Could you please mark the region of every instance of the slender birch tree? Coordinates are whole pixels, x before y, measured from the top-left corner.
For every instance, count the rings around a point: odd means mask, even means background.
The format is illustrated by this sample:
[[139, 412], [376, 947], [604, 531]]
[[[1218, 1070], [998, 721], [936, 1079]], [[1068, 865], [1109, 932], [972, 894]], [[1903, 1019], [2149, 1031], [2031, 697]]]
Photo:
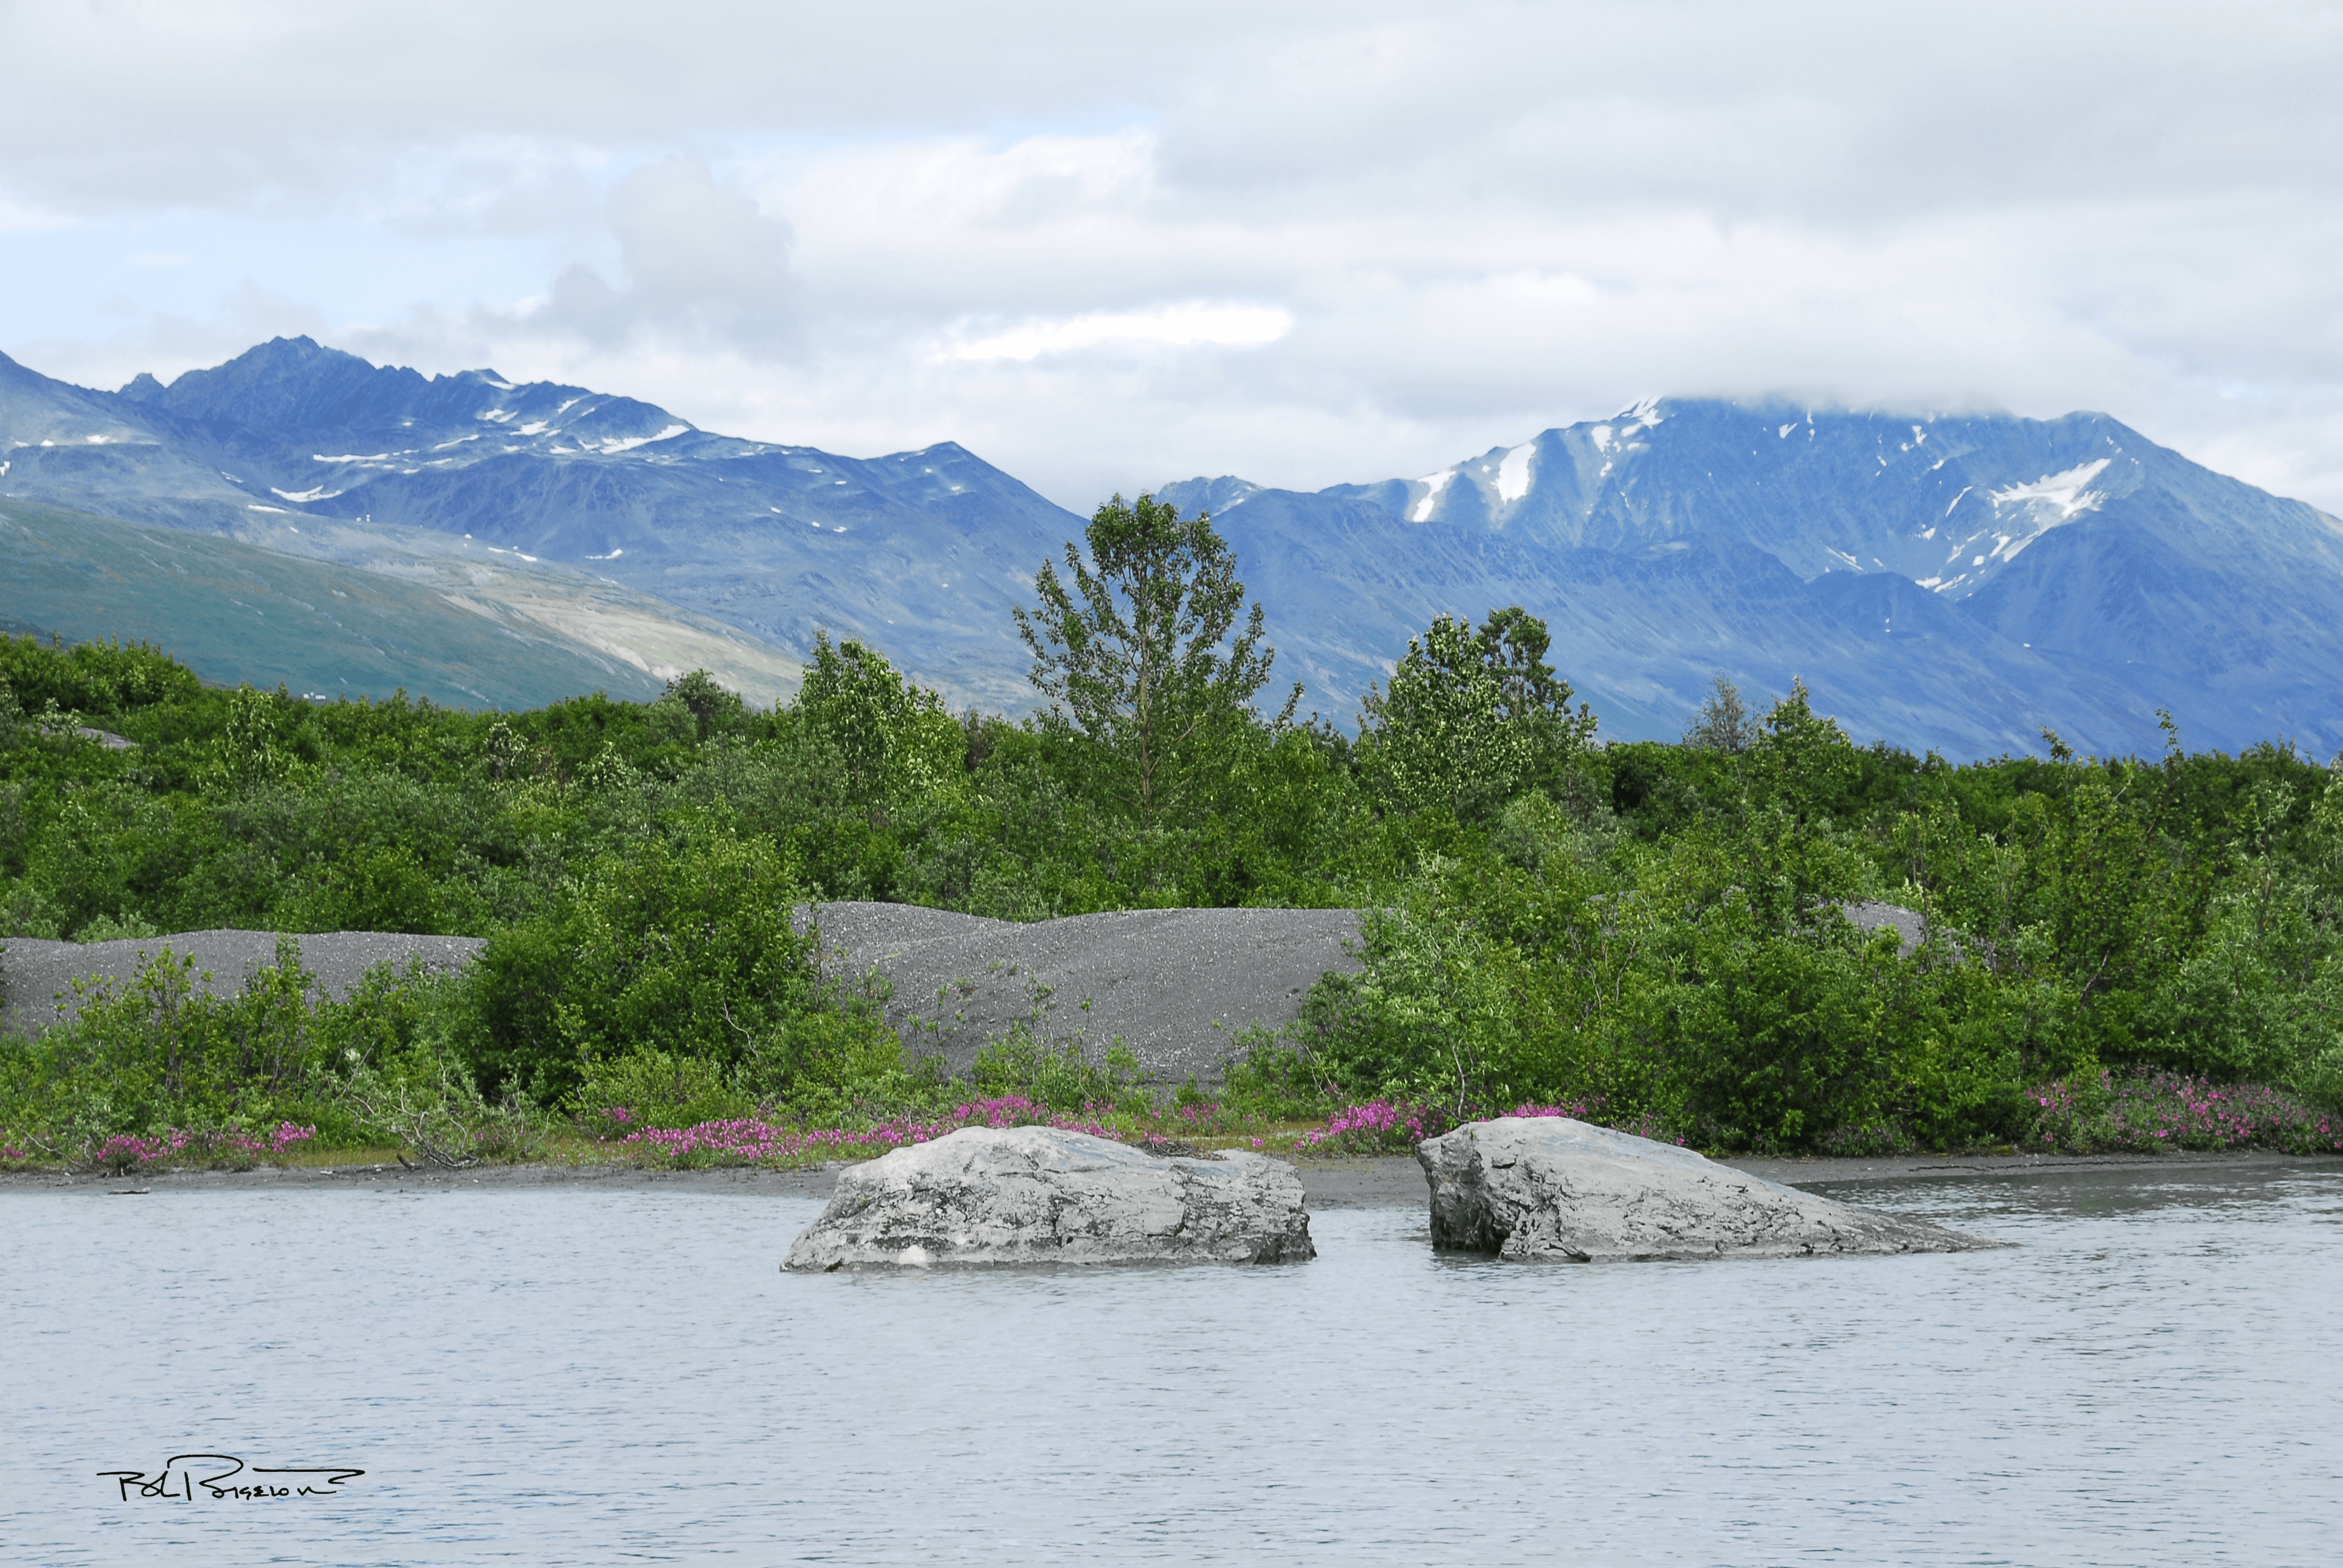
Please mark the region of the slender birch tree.
[[[1120, 775], [1111, 784], [1148, 825], [1188, 802], [1216, 765], [1268, 678], [1275, 650], [1263, 644], [1263, 611], [1257, 602], [1237, 630], [1245, 593], [1231, 551], [1204, 512], [1182, 520], [1176, 507], [1143, 494], [1128, 505], [1119, 494], [1097, 510], [1085, 533], [1089, 559], [1072, 540], [1065, 545], [1064, 563], [1072, 588], [1047, 559], [1037, 575], [1038, 608], [1013, 610], [1017, 630], [1034, 657], [1029, 678], [1051, 702], [1048, 719], [1078, 729], [1116, 761]], [[1298, 682], [1274, 722], [1288, 722], [1302, 690]]]

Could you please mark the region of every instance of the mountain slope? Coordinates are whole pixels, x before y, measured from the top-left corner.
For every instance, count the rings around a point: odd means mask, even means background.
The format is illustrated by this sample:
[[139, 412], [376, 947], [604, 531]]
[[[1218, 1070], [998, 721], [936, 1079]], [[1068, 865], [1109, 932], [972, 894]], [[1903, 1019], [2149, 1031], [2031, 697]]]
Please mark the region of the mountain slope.
[[273, 548], [295, 548], [304, 518], [337, 520], [348, 543], [372, 529], [384, 554], [407, 548], [407, 529], [422, 529], [566, 562], [726, 623], [780, 649], [804, 650], [819, 628], [870, 640], [930, 681], [990, 707], [1021, 706], [1030, 694], [1005, 607], [1026, 592], [1042, 555], [1080, 530], [1080, 521], [952, 443], [870, 460], [710, 435], [651, 405], [552, 384], [513, 385], [489, 370], [426, 378], [297, 338], [268, 342], [218, 367], [186, 373], [166, 388], [146, 377], [116, 394], [86, 393], [0, 359], [0, 439], [15, 443], [0, 491], [152, 521], [213, 529]]
[[[2107, 417], [1916, 417], [1720, 402], [1652, 400], [1420, 476], [1295, 493], [1234, 478], [1182, 480], [1156, 493], [1217, 518], [1281, 653], [1277, 679], [1305, 679], [1310, 705], [1342, 723], [1432, 616], [1522, 603], [1551, 623], [1556, 660], [1618, 737], [1675, 736], [1721, 668], [1758, 697], [1799, 678], [1855, 734], [1963, 757], [2040, 749], [2043, 727], [2103, 753], [2157, 747], [2157, 709], [2171, 709], [2188, 744], [2230, 748], [2287, 737], [2322, 755], [2343, 744], [2343, 524], [2211, 472]], [[954, 699], [1017, 712], [1033, 700], [1008, 611], [1083, 521], [950, 442], [870, 460], [709, 434], [654, 406], [570, 387], [381, 367], [300, 338], [266, 343], [220, 367], [102, 394], [47, 379], [0, 357], [0, 492], [232, 537], [272, 550], [447, 580], [487, 572], [498, 607], [649, 668], [639, 642], [671, 620], [681, 643], [724, 643], [782, 689], [818, 628], [866, 639]]]
[[215, 684], [284, 685], [299, 694], [386, 698], [399, 689], [450, 707], [528, 708], [599, 689], [624, 699], [647, 700], [663, 689], [661, 678], [546, 627], [470, 598], [460, 603], [429, 585], [282, 555], [204, 534], [131, 524], [13, 500], [0, 505], [0, 575], [5, 575], [7, 619], [76, 640], [128, 636], [158, 643]]
[[1276, 628], [1330, 691], [1359, 690], [1435, 611], [1478, 616], [1493, 606], [1521, 601], [1554, 626], [1557, 660], [1618, 734], [1673, 735], [1719, 668], [1757, 689], [1781, 691], [1796, 674], [1855, 732], [1962, 756], [2037, 748], [2042, 726], [2100, 751], [2156, 747], [2157, 708], [2170, 708], [2189, 743], [2229, 748], [2288, 737], [2324, 755], [2343, 741], [2343, 524], [2201, 467], [2105, 417], [1926, 418], [1656, 399], [1419, 477], [1295, 494], [1227, 477], [1163, 486], [1158, 496], [1214, 510], [1271, 607]]

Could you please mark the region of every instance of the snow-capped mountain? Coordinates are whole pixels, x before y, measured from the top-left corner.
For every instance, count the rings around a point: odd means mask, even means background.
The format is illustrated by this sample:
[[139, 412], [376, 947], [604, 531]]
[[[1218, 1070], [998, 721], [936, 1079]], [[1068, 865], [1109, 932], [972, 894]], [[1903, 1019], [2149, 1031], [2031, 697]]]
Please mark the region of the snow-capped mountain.
[[[1962, 758], [2041, 748], [2041, 727], [2099, 752], [2156, 749], [2160, 706], [2196, 748], [2290, 738], [2322, 757], [2343, 744], [2343, 523], [2194, 465], [2107, 417], [1912, 416], [1657, 398], [1414, 477], [1298, 493], [1226, 477], [1162, 485], [1158, 496], [1215, 515], [1280, 650], [1276, 679], [1304, 678], [1311, 706], [1342, 723], [1431, 617], [1523, 603], [1553, 627], [1555, 660], [1618, 738], [1675, 736], [1721, 669], [1758, 698], [1799, 678], [1855, 734]], [[866, 639], [956, 699], [1020, 712], [1032, 701], [1008, 611], [1083, 521], [952, 443], [869, 459], [713, 435], [654, 406], [570, 387], [382, 367], [304, 339], [276, 339], [219, 367], [105, 393], [67, 386], [0, 358], [0, 493], [338, 560], [429, 558], [434, 572], [501, 572], [503, 601], [633, 664], [659, 600], [679, 608], [702, 648], [715, 622], [773, 670], [809, 647], [816, 628]], [[529, 571], [564, 569], [632, 593], [622, 636], [607, 604], [590, 616], [522, 605]]]
[[1021, 705], [1029, 690], [1006, 606], [1027, 594], [1042, 555], [1080, 530], [1080, 521], [952, 443], [870, 460], [711, 435], [654, 406], [551, 383], [517, 385], [487, 369], [427, 378], [299, 339], [276, 339], [216, 368], [186, 372], [166, 387], [143, 376], [117, 393], [93, 392], [44, 377], [0, 357], [0, 491], [137, 521], [210, 528], [263, 547], [319, 554], [318, 526], [331, 520], [337, 558], [407, 549], [417, 528], [471, 542], [502, 567], [562, 561], [725, 622], [779, 649], [802, 652], [819, 628], [868, 639], [959, 697], [994, 708]]
[[[1695, 531], [1728, 531], [1766, 548], [1804, 578], [1838, 570], [1892, 570], [1951, 597], [1974, 593], [2050, 528], [2093, 512], [2146, 483], [2145, 466], [2122, 443], [2157, 455], [2141, 437], [2093, 416], [2075, 416], [2046, 427], [2030, 421], [1909, 419], [1887, 414], [1853, 417], [1649, 399], [1606, 421], [1550, 430], [1518, 447], [1496, 449], [1416, 480], [1338, 489], [1374, 499], [1413, 521], [1535, 529], [1564, 548], [1634, 548]], [[2070, 466], [2022, 481], [2008, 474], [2070, 457]]]
[[2101, 751], [2156, 748], [2157, 708], [2171, 709], [2188, 744], [2230, 748], [2289, 737], [2324, 757], [2343, 744], [2343, 523], [2203, 468], [2104, 416], [2077, 413], [2056, 420], [1852, 413], [1704, 401], [1647, 400], [1607, 419], [1554, 429], [1421, 477], [1295, 494], [1228, 478], [1165, 485], [1158, 495], [1214, 511], [1292, 648], [1326, 687], [1362, 686], [1376, 673], [1369, 651], [1389, 658], [1429, 615], [1523, 602], [1554, 627], [1557, 664], [1588, 694], [1614, 733], [1674, 734], [1717, 668], [1760, 691], [1780, 691], [1797, 675], [1857, 733], [1962, 756], [2039, 748], [2041, 726]]

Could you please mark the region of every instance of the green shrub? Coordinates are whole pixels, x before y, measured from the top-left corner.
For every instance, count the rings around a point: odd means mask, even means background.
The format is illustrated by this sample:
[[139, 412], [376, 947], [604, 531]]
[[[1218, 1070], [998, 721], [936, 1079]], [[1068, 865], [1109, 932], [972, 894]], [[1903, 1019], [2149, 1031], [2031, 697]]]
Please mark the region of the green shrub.
[[1518, 958], [1456, 906], [1437, 865], [1399, 907], [1363, 911], [1361, 925], [1365, 970], [1357, 974], [1329, 973], [1306, 998], [1302, 1022], [1317, 1071], [1351, 1097], [1435, 1101], [1455, 1108], [1493, 1104], [1525, 1093], [1519, 1013], [1512, 1002]]
[[1335, 1087], [1321, 1075], [1315, 1057], [1296, 1043], [1297, 1028], [1276, 1033], [1257, 1026], [1240, 1032], [1223, 1074], [1219, 1102], [1232, 1113], [1271, 1121], [1309, 1120], [1327, 1113], [1340, 1101]]
[[1117, 1040], [1094, 1060], [1080, 1038], [1052, 1038], [1036, 1032], [1028, 1020], [1018, 1020], [1008, 1030], [978, 1048], [968, 1076], [971, 1086], [980, 1094], [990, 1097], [1021, 1095], [1061, 1112], [1100, 1107], [1136, 1111], [1144, 1109], [1149, 1098], [1138, 1087], [1139, 1064], [1134, 1053]]
[[202, 990], [191, 959], [162, 946], [141, 964], [127, 985], [103, 979], [77, 985], [78, 1014], [29, 1037], [0, 1034], [0, 1126], [60, 1155], [110, 1137], [262, 1129], [288, 1121], [314, 1126], [322, 1146], [361, 1141], [369, 1132], [348, 1091], [363, 1080], [378, 1098], [423, 1086], [443, 1098], [471, 1092], [460, 1064], [466, 1038], [478, 1028], [468, 979], [378, 967], [343, 1002], [312, 999], [295, 939], [287, 937], [237, 995], [217, 996]]
[[715, 1060], [653, 1049], [597, 1058], [586, 1062], [568, 1105], [598, 1134], [606, 1137], [645, 1128], [675, 1129], [749, 1116], [761, 1109], [755, 1097], [739, 1088], [734, 1070]]
[[67, 647], [43, 643], [35, 638], [0, 635], [0, 679], [26, 714], [37, 714], [46, 708], [94, 716], [109, 716], [195, 697], [201, 686], [194, 672], [162, 651], [145, 643], [86, 642]]
[[451, 1064], [441, 1062], [428, 1078], [392, 1077], [356, 1064], [339, 1095], [358, 1127], [368, 1135], [414, 1151], [423, 1163], [450, 1170], [480, 1163], [518, 1162], [533, 1159], [543, 1153], [550, 1130], [548, 1121], [526, 1097], [510, 1094], [492, 1104]]
[[476, 1068], [485, 1089], [521, 1089], [546, 1103], [574, 1096], [594, 1061], [646, 1052], [707, 1060], [728, 1070], [743, 1091], [771, 1100], [845, 1095], [900, 1070], [900, 1050], [874, 999], [823, 975], [816, 933], [794, 913], [806, 897], [793, 865], [769, 837], [737, 837], [727, 813], [699, 811], [684, 819], [676, 839], [650, 839], [624, 853], [603, 855], [567, 893], [560, 912], [498, 932], [480, 960], [487, 1035]]

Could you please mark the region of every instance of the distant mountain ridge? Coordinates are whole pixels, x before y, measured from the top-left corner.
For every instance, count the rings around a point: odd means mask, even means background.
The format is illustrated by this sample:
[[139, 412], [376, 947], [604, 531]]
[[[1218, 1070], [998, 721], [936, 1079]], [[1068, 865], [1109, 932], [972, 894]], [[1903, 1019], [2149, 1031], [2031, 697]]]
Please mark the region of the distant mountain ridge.
[[[2323, 756], [2343, 742], [2343, 523], [2205, 469], [2106, 417], [1909, 416], [1654, 398], [1420, 476], [1297, 493], [1229, 477], [1162, 485], [1159, 497], [1213, 513], [1268, 615], [1281, 680], [1304, 678], [1307, 703], [1342, 722], [1432, 616], [1522, 603], [1551, 623], [1557, 662], [1617, 737], [1674, 737], [1721, 668], [1759, 698], [1799, 678], [1854, 733], [1960, 758], [2040, 749], [2043, 726], [2100, 752], [2156, 749], [2157, 707], [2171, 709], [2188, 745], [2229, 748], [2288, 737]], [[95, 393], [0, 360], [0, 493], [347, 562], [429, 556], [443, 575], [472, 558], [507, 577], [567, 567], [732, 628], [768, 669], [803, 654], [818, 628], [864, 638], [956, 699], [1019, 712], [1033, 700], [1008, 612], [1083, 521], [951, 442], [869, 460], [710, 434], [652, 404], [478, 370], [427, 378], [299, 339], [277, 339], [216, 367]]]
[[[444, 583], [261, 549], [203, 532], [104, 519], [12, 498], [0, 503], [0, 630], [58, 636], [75, 642], [127, 636], [157, 643], [215, 684], [284, 685], [296, 696], [316, 698], [407, 696], [459, 708], [534, 708], [594, 689], [630, 701], [659, 697], [662, 680], [538, 619], [500, 609], [471, 595], [448, 596]], [[729, 650], [711, 636], [709, 663]]]
[[1854, 731], [1963, 756], [2038, 749], [2040, 727], [2104, 752], [2157, 748], [2158, 707], [2170, 708], [2189, 744], [2228, 748], [2290, 737], [2323, 757], [2343, 744], [2343, 523], [2204, 468], [2107, 417], [1921, 417], [1656, 398], [1419, 477], [1298, 494], [1226, 477], [1163, 485], [1158, 497], [1213, 511], [1247, 563], [1281, 632], [1330, 685], [1373, 679], [1379, 652], [1441, 609], [1467, 614], [1517, 600], [1549, 618], [1557, 660], [1616, 732], [1673, 733], [1720, 668], [1758, 690], [1782, 691], [1798, 675]]
[[137, 521], [212, 529], [262, 547], [314, 554], [301, 518], [335, 519], [346, 560], [369, 530], [387, 555], [409, 549], [414, 528], [466, 539], [514, 561], [563, 561], [729, 624], [785, 655], [809, 648], [818, 628], [870, 639], [930, 680], [991, 707], [1021, 706], [1029, 690], [1005, 605], [1030, 591], [1034, 567], [1081, 523], [952, 442], [873, 460], [711, 435], [655, 406], [552, 383], [517, 385], [487, 369], [427, 378], [300, 339], [274, 339], [219, 367], [186, 373], [166, 387], [145, 376], [116, 394], [72, 387], [0, 357], [0, 491]]

